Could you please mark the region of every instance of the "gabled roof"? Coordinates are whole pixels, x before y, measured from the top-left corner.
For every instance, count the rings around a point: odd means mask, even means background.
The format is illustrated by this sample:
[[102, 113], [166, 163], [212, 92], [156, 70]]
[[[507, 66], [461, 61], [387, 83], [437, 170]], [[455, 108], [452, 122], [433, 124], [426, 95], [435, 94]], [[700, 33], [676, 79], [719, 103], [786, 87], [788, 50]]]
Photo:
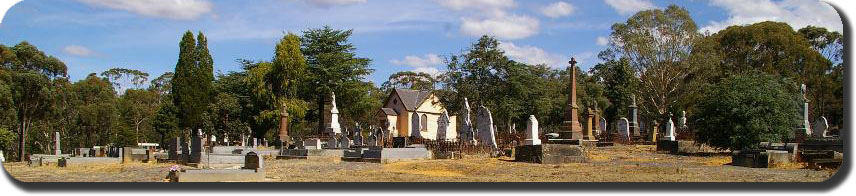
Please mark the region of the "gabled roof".
[[431, 91], [423, 91], [404, 89], [395, 89], [395, 94], [397, 94], [400, 99], [405, 107], [406, 110], [410, 111], [414, 111], [431, 95]]
[[394, 109], [390, 108], [381, 108], [381, 110], [384, 114], [392, 116], [397, 116], [398, 114]]

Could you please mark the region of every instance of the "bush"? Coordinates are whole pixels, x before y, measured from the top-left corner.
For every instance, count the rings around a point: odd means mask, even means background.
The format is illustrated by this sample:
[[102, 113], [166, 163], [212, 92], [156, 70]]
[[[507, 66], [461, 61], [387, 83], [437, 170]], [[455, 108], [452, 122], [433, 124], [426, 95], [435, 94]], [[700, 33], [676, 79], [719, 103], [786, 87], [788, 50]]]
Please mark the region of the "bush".
[[692, 117], [696, 119], [697, 125], [696, 140], [717, 148], [737, 150], [757, 147], [759, 142], [780, 142], [792, 137], [795, 128], [799, 120], [798, 104], [800, 96], [794, 84], [782, 79], [761, 73], [752, 73], [729, 77], [712, 87], [700, 102], [697, 114]]

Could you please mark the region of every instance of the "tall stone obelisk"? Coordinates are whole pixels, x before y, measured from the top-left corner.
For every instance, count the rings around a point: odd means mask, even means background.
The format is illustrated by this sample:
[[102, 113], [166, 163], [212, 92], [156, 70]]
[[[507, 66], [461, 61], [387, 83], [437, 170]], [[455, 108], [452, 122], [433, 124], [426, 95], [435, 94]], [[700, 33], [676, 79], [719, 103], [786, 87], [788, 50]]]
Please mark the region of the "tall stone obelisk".
[[577, 61], [573, 57], [569, 62], [569, 73], [571, 78], [570, 83], [568, 106], [567, 105], [568, 109], [565, 116], [565, 120], [563, 122], [561, 130], [559, 132], [559, 139], [583, 139], [583, 132], [578, 116], [578, 110], [579, 108], [576, 102], [576, 69], [575, 69]]
[[288, 135], [288, 119], [289, 115], [287, 111], [288, 108], [286, 103], [282, 103], [281, 111], [280, 116], [281, 121], [279, 129], [279, 141], [285, 146], [289, 145], [290, 139]]

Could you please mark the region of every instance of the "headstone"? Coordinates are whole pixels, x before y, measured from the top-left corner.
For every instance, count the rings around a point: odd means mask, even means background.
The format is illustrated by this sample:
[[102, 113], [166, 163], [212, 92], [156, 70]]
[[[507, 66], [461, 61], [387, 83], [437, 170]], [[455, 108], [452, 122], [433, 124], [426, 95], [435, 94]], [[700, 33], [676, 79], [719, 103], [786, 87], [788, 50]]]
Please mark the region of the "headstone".
[[802, 121], [797, 129], [797, 134], [795, 135], [805, 137], [812, 136], [812, 131], [810, 126], [809, 117], [809, 101], [807, 98], [807, 88], [805, 84], [801, 84], [801, 93], [803, 97], [802, 97], [804, 101], [801, 110], [801, 121]]
[[312, 150], [318, 149], [322, 149], [321, 144], [322, 146], [321, 140], [317, 138], [313, 138], [311, 139], [307, 139], [303, 141], [303, 145], [305, 149], [314, 149]]
[[524, 145], [539, 145], [541, 144], [541, 140], [539, 138], [539, 127], [538, 122], [535, 116], [534, 115], [530, 115], [530, 116], [527, 123], [526, 134], [526, 138], [524, 141]]
[[628, 112], [629, 112], [628, 116], [630, 117], [628, 126], [632, 133], [632, 136], [640, 136], [640, 133], [638, 119], [638, 108], [636, 102], [636, 96], [632, 94], [631, 95], [631, 105], [627, 108], [629, 108]]
[[670, 117], [669, 120], [667, 122], [664, 132], [665, 136], [664, 134], [663, 140], [675, 141], [676, 139], [675, 131], [675, 127], [674, 123]]
[[170, 140], [168, 146], [168, 159], [171, 160], [178, 160], [178, 154], [180, 150], [181, 146], [180, 142], [180, 138], [174, 138]]
[[210, 145], [213, 146], [217, 143], [217, 137], [215, 135], [211, 135], [210, 140]]
[[464, 98], [464, 107], [462, 113], [461, 120], [462, 118], [462, 123], [459, 127], [458, 132], [459, 139], [463, 142], [468, 143], [473, 143], [474, 139], [473, 126], [471, 119], [470, 121], [471, 115], [471, 109], [468, 103], [467, 98]]
[[492, 147], [493, 149], [497, 147], [495, 139], [495, 127], [493, 123], [492, 116], [491, 112], [484, 106], [480, 106], [477, 115], [478, 138], [479, 144]]
[[436, 140], [441, 141], [446, 140], [446, 136], [448, 128], [450, 122], [450, 118], [447, 112], [445, 110], [438, 120], [437, 124], [438, 126], [437, 131], [437, 135]]
[[630, 139], [630, 129], [629, 125], [630, 123], [628, 119], [626, 118], [620, 118], [617, 123], [616, 125], [618, 133], [618, 137], [619, 141], [629, 141]]
[[341, 134], [341, 127], [339, 123], [338, 116], [339, 112], [337, 108], [336, 101], [336, 97], [334, 92], [331, 92], [332, 96], [332, 102], [331, 100], [332, 107], [330, 113], [330, 123], [327, 129], [329, 134], [333, 135], [340, 134]]
[[258, 169], [263, 168], [263, 160], [257, 153], [253, 152], [250, 152], [245, 155], [245, 160], [243, 169]]
[[349, 149], [351, 146], [351, 140], [346, 136], [348, 135], [341, 135], [341, 137], [339, 141], [338, 140], [339, 146], [337, 146], [341, 149]]
[[573, 57], [569, 62], [570, 66], [568, 67], [571, 77], [570, 84], [569, 93], [566, 111], [564, 120], [561, 128], [558, 132], [559, 138], [564, 140], [569, 139], [583, 139], [583, 130], [579, 119], [578, 112], [579, 108], [577, 104], [576, 89], [577, 86], [576, 81], [576, 61]]
[[817, 137], [830, 137], [828, 132], [829, 126], [827, 119], [828, 118], [822, 117], [816, 121], [814, 129], [812, 130], [814, 133], [816, 138]]
[[678, 126], [679, 127], [682, 129], [684, 129], [688, 128], [687, 122], [686, 111], [681, 111], [682, 115], [679, 119]]
[[652, 124], [652, 130], [649, 136], [649, 141], [653, 142], [657, 142], [659, 124], [657, 121], [653, 121]]
[[338, 148], [338, 141], [336, 137], [334, 136], [335, 137], [330, 137], [327, 141], [326, 148], [329, 149], [334, 149]]
[[421, 138], [421, 126], [420, 117], [418, 113], [417, 112], [413, 112], [413, 114], [411, 117], [411, 122], [410, 136], [414, 137], [415, 138]]
[[287, 146], [291, 143], [290, 138], [288, 132], [288, 118], [289, 116], [287, 104], [283, 102], [280, 110], [280, 124], [278, 138], [278, 146]]
[[355, 132], [354, 139], [353, 141], [354, 145], [359, 146], [363, 146], [364, 144], [362, 133], [363, 132]]
[[190, 160], [187, 162], [194, 163], [200, 163], [201, 161], [202, 145], [202, 139], [203, 141], [202, 134], [202, 130], [198, 129], [191, 139], [191, 149]]
[[60, 137], [60, 133], [59, 132], [55, 132], [55, 153], [53, 154], [58, 155], [62, 154], [61, 149]]
[[605, 118], [601, 117], [599, 122], [599, 126], [598, 133], [596, 134], [600, 135], [606, 132], [607, 126], [607, 122]]
[[0, 150], [0, 163], [5, 162], [5, 157], [4, 153], [5, 154], [3, 150]]

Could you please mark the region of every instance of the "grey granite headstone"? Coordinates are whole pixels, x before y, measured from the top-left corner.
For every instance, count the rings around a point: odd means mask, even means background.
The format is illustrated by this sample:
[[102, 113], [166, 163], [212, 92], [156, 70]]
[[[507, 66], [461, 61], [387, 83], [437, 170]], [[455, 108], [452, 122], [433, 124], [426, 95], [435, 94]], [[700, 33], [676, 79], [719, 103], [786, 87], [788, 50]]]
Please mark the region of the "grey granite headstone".
[[346, 136], [348, 135], [342, 135], [339, 141], [339, 145], [338, 147], [342, 149], [349, 149], [351, 146], [351, 140]]
[[354, 145], [359, 146], [363, 146], [363, 137], [361, 132], [356, 132], [354, 136], [354, 140], [353, 141]]
[[632, 101], [628, 111], [629, 113], [629, 124], [628, 124], [630, 131], [631, 129], [632, 136], [640, 136], [641, 133], [640, 133], [638, 117], [638, 108], [636, 102], [636, 97], [635, 95], [631, 95], [631, 101]]
[[338, 148], [338, 141], [336, 137], [334, 136], [332, 137], [330, 137], [327, 141], [326, 148], [329, 149], [334, 149]]
[[606, 132], [607, 128], [607, 122], [605, 118], [601, 117], [599, 124], [599, 129], [597, 134], [599, 135]]
[[477, 115], [477, 121], [479, 144], [482, 145], [489, 146], [496, 149], [497, 145], [495, 139], [495, 126], [494, 126], [491, 112], [484, 106], [480, 106]]
[[438, 120], [437, 136], [436, 140], [441, 141], [446, 140], [446, 136], [449, 124], [450, 124], [450, 118], [447, 112], [444, 111], [443, 113]]
[[540, 145], [541, 141], [539, 137], [539, 127], [538, 122], [535, 116], [531, 114], [527, 123], [526, 134], [526, 138], [524, 141], [524, 145]]

